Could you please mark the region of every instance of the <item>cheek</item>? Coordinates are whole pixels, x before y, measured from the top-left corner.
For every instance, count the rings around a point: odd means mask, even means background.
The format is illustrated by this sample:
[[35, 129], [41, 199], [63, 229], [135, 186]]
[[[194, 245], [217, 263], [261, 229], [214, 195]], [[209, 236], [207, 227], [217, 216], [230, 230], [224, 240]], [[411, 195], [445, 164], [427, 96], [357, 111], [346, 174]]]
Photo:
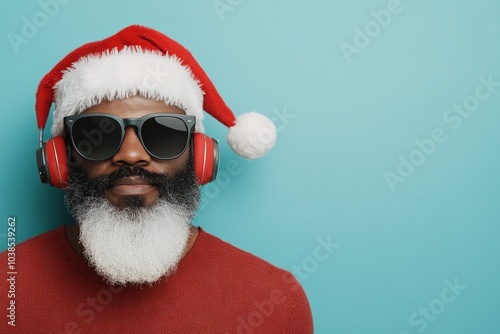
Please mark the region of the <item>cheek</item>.
[[170, 160], [164, 161], [161, 162], [161, 167], [160, 167], [164, 173], [173, 174], [186, 169], [189, 162], [190, 152], [191, 151], [187, 150], [183, 153], [183, 155], [174, 160]]
[[108, 174], [110, 173], [108, 164], [105, 162], [94, 162], [82, 159], [81, 160], [78, 165], [74, 167], [79, 169], [85, 173], [88, 177], [93, 178], [100, 176], [104, 174]]

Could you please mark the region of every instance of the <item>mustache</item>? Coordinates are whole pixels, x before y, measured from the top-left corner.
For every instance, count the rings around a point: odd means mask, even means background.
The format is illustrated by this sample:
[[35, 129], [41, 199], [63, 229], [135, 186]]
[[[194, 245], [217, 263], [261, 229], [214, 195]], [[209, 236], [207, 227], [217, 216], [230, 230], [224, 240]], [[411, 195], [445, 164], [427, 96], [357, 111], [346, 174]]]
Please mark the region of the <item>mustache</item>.
[[95, 178], [94, 181], [101, 182], [105, 188], [113, 187], [118, 183], [125, 178], [132, 177], [138, 177], [142, 179], [149, 184], [156, 186], [159, 186], [170, 179], [168, 175], [157, 173], [150, 172], [138, 166], [130, 167], [123, 166], [118, 169], [112, 173]]
[[176, 181], [174, 176], [158, 173], [150, 172], [139, 166], [130, 167], [126, 166], [121, 166], [120, 168], [110, 173], [91, 178], [84, 172], [80, 170], [73, 170], [70, 176], [70, 184], [75, 181], [79, 184], [84, 185], [84, 188], [90, 191], [92, 193], [86, 193], [87, 196], [92, 195], [103, 196], [106, 189], [113, 187], [126, 177], [139, 177], [149, 184], [161, 188]]

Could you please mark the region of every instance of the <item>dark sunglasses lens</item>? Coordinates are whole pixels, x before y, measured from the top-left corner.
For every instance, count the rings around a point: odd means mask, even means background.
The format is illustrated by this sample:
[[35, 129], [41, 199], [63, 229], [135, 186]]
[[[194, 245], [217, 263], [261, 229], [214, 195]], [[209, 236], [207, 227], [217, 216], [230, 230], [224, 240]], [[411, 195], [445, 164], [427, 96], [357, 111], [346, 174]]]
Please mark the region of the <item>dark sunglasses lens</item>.
[[177, 157], [183, 152], [187, 145], [189, 136], [187, 126], [183, 120], [173, 117], [157, 116], [145, 121], [141, 129], [141, 135], [145, 146], [151, 154], [161, 159], [169, 159]]
[[94, 160], [105, 160], [113, 156], [119, 148], [121, 141], [121, 128], [119, 123], [115, 120], [111, 118], [103, 116], [92, 116], [78, 119], [74, 122], [71, 135], [76, 149], [81, 156], [87, 159]]

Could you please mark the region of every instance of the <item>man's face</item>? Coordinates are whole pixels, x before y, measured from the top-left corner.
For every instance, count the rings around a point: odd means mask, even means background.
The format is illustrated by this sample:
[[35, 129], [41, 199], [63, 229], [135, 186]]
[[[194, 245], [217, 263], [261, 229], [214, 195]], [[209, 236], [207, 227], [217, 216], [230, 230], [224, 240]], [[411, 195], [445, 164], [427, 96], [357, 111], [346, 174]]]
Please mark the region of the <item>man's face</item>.
[[[189, 148], [178, 158], [171, 160], [160, 160], [152, 158], [140, 143], [135, 127], [127, 127], [121, 148], [111, 159], [97, 162], [82, 159], [79, 167], [91, 178], [96, 178], [103, 175], [108, 175], [123, 167], [140, 167], [148, 172], [163, 174], [172, 176], [180, 172], [188, 164], [190, 152]], [[83, 112], [84, 114], [101, 113], [107, 113], [124, 118], [139, 118], [152, 113], [163, 113], [186, 114], [182, 109], [168, 105], [163, 102], [150, 99], [139, 96], [134, 96], [126, 99], [109, 101], [104, 101], [100, 104], [90, 108]], [[127, 197], [141, 197], [145, 207], [153, 204], [159, 196], [159, 191], [158, 187], [137, 176], [131, 176], [122, 179], [116, 184], [105, 189], [105, 197], [111, 203], [122, 208], [127, 206]]]
[[[130, 284], [154, 283], [164, 276], [168, 276], [176, 267], [183, 255], [190, 236], [191, 220], [195, 213], [198, 205], [200, 189], [194, 170], [189, 147], [180, 157], [170, 160], [160, 160], [151, 157], [141, 144], [134, 127], [127, 127], [122, 145], [117, 153], [108, 160], [94, 162], [78, 158], [79, 164], [70, 169], [69, 186], [66, 190], [66, 201], [79, 227], [79, 241], [84, 249], [83, 254], [96, 271], [110, 283]], [[86, 114], [97, 113], [108, 113], [124, 118], [138, 118], [153, 113], [168, 113], [185, 114], [182, 110], [161, 102], [140, 97], [132, 97], [127, 99], [104, 102], [85, 111]], [[79, 154], [73, 150], [72, 155]]]

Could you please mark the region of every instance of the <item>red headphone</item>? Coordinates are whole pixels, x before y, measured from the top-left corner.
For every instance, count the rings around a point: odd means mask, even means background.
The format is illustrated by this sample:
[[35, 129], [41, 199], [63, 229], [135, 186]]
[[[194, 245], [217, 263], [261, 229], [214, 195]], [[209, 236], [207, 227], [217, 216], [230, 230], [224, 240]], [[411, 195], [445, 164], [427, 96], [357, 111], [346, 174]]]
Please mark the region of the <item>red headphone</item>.
[[[39, 173], [42, 183], [48, 183], [52, 186], [58, 188], [65, 188], [68, 184], [68, 153], [67, 145], [63, 136], [57, 136], [50, 139], [46, 142], [43, 142], [43, 128], [40, 131], [40, 147], [36, 152], [37, 161]], [[195, 171], [199, 184], [203, 185], [216, 179], [218, 171], [219, 159], [219, 152], [218, 141], [201, 133], [194, 133], [192, 139], [192, 151]]]

